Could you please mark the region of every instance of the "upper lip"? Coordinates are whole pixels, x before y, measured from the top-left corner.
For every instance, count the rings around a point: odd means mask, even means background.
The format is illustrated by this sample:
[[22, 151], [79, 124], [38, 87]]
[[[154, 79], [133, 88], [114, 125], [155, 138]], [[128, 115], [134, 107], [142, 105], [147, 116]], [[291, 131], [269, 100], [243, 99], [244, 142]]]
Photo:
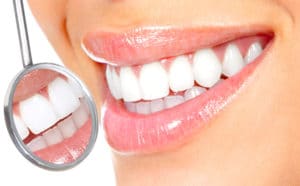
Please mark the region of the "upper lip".
[[227, 27], [195, 28], [183, 28], [161, 27], [145, 27], [137, 28], [124, 32], [113, 32], [95, 31], [87, 33], [83, 39], [82, 43], [82, 47], [89, 57], [98, 62], [116, 65], [117, 66], [139, 65], [170, 57], [176, 56], [193, 52], [199, 49], [218, 45], [238, 38], [261, 34], [268, 35], [273, 35], [269, 28], [262, 26], [246, 27]]

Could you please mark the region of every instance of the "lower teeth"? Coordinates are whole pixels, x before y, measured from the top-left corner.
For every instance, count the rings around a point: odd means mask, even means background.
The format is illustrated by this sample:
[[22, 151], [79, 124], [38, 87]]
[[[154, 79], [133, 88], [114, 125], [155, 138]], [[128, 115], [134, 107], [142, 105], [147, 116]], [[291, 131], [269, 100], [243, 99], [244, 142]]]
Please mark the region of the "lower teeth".
[[140, 101], [135, 103], [131, 102], [125, 102], [125, 108], [130, 112], [141, 114], [150, 114], [158, 112], [163, 110], [172, 108], [183, 103], [200, 95], [206, 91], [206, 89], [198, 86], [195, 86], [190, 89], [187, 90], [181, 94], [171, 95], [161, 99], [157, 99], [152, 101]]

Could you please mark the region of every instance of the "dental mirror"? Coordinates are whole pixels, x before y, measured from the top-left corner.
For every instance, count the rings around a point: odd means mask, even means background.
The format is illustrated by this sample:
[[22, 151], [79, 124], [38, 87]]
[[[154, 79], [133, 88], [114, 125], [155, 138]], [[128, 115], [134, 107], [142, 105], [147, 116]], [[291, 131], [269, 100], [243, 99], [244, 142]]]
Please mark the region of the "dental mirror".
[[86, 87], [74, 74], [65, 68], [59, 65], [48, 63], [33, 64], [31, 55], [30, 46], [27, 30], [23, 2], [22, 0], [14, 0], [14, 5], [17, 23], [23, 63], [24, 68], [13, 80], [8, 89], [5, 101], [4, 110], [6, 125], [11, 138], [14, 143], [23, 156], [36, 165], [51, 170], [62, 170], [70, 168], [76, 165], [86, 158], [90, 152], [96, 140], [98, 129], [98, 121], [96, 109], [93, 99]]

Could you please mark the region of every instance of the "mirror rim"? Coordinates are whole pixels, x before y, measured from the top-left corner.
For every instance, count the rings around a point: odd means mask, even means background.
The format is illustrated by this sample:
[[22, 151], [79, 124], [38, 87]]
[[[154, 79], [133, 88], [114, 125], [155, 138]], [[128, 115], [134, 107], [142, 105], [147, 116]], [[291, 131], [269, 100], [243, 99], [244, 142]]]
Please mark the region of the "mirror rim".
[[[4, 103], [4, 112], [6, 127], [11, 138], [14, 144], [21, 154], [28, 160], [35, 165], [45, 169], [52, 170], [65, 170], [73, 167], [77, 165], [83, 161], [90, 153], [94, 146], [97, 138], [99, 125], [98, 126], [98, 122], [97, 109], [92, 96], [88, 90], [86, 85], [73, 73], [64, 67], [60, 65], [52, 63], [40, 63], [28, 66], [23, 69], [15, 76], [11, 82], [7, 91]], [[84, 93], [84, 97], [87, 102], [90, 112], [92, 123], [91, 135], [89, 141], [85, 150], [83, 154], [71, 163], [55, 164], [42, 159], [37, 156], [26, 146], [18, 133], [14, 122], [13, 113], [13, 100], [15, 91], [18, 84], [23, 77], [34, 70], [51, 70], [60, 73], [68, 78], [71, 78], [78, 83], [81, 87]]]

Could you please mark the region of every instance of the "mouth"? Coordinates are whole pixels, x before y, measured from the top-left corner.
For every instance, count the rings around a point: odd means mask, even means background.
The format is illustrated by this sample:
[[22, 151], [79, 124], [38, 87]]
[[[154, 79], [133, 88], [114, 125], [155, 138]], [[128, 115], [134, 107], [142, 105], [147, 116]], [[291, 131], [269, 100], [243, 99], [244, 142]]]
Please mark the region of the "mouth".
[[105, 103], [102, 109], [102, 121], [108, 142], [115, 151], [122, 153], [148, 153], [160, 151], [170, 148], [184, 142], [213, 118], [237, 96], [262, 60], [272, 43], [273, 34], [267, 30], [261, 29], [257, 30], [243, 29], [230, 30], [214, 29], [207, 31], [191, 29], [186, 30], [170, 29], [140, 29], [122, 34], [97, 32], [89, 33], [83, 41], [83, 49], [88, 56], [95, 61], [106, 65], [106, 76], [108, 89]]
[[47, 79], [47, 76], [39, 76], [40, 79], [44, 79], [43, 83], [38, 85], [30, 84], [28, 88], [29, 90], [32, 85], [37, 91], [32, 92], [21, 99], [17, 99], [26, 93], [19, 93], [14, 102], [13, 113], [16, 129], [27, 148], [40, 158], [46, 161], [57, 164], [69, 163], [72, 162], [82, 155], [88, 144], [91, 131], [91, 119], [89, 114], [89, 110], [82, 92], [78, 87], [76, 83], [69, 79], [61, 75], [51, 75], [51, 79]]

